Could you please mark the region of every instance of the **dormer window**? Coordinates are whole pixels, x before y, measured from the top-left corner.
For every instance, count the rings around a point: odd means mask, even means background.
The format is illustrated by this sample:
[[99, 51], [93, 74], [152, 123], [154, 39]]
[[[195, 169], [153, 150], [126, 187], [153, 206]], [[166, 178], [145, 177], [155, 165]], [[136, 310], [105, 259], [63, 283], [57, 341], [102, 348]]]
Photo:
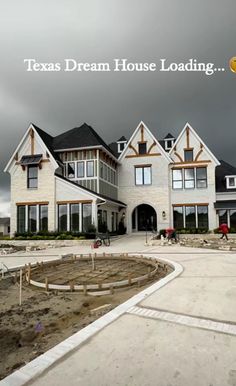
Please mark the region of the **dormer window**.
[[173, 139], [168, 139], [170, 140], [165, 140], [165, 150], [170, 150], [171, 149], [173, 145], [175, 140]]
[[147, 143], [145, 142], [140, 143], [138, 144], [139, 150], [139, 154], [146, 154], [147, 152]]
[[118, 142], [117, 145], [118, 145], [118, 149], [117, 150], [119, 154], [123, 152], [124, 148], [125, 148], [126, 142]]
[[236, 176], [226, 176], [226, 185], [227, 189], [235, 189], [236, 187]]
[[190, 150], [184, 150], [184, 161], [187, 162], [192, 162], [193, 160], [193, 151], [192, 149]]

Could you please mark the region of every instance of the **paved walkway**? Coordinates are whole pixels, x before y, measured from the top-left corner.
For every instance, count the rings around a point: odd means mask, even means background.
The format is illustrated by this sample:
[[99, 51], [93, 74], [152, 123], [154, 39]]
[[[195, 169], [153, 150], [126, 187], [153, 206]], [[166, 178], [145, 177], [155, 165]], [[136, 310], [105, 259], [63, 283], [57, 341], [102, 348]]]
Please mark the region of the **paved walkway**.
[[[154, 247], [145, 247], [145, 237], [132, 236], [117, 241], [110, 247], [99, 251], [141, 253], [145, 253], [175, 262], [180, 274], [160, 288], [160, 281], [94, 323], [37, 359], [29, 367], [16, 372], [14, 376], [6, 378], [0, 385], [14, 385], [24, 384], [37, 370], [39, 364], [47, 366], [51, 362], [51, 367], [39, 377], [29, 382], [34, 386], [56, 385], [63, 386], [69, 382], [70, 386], [109, 386], [113, 385], [132, 386], [236, 386], [236, 254], [202, 249], [193, 249], [176, 246]], [[72, 250], [80, 253], [89, 252], [89, 247], [83, 247]], [[68, 353], [59, 362], [53, 363], [66, 349]], [[71, 248], [63, 248], [69, 251], [72, 252]]]

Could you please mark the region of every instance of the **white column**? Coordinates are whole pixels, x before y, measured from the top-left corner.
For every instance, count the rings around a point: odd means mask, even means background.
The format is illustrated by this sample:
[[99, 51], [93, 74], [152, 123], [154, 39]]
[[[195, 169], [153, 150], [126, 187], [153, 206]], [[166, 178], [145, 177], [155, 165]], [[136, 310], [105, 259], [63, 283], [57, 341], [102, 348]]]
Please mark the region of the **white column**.
[[92, 223], [96, 228], [96, 230], [98, 225], [97, 221], [98, 223], [97, 214], [97, 205], [95, 201], [93, 201], [92, 204]]
[[39, 205], [36, 205], [36, 230], [38, 233], [39, 229]]
[[79, 231], [82, 232], [82, 203], [80, 203], [79, 206]]
[[196, 220], [195, 218], [196, 228], [198, 228], [198, 218], [197, 205], [195, 207], [195, 214]]
[[70, 204], [67, 204], [67, 231], [70, 231]]

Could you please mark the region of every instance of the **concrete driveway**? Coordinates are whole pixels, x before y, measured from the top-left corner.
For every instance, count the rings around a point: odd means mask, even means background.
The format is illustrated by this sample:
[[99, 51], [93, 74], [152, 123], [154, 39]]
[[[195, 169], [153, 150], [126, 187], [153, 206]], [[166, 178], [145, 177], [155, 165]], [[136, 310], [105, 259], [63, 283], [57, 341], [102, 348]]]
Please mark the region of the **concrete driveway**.
[[[185, 248], [177, 246], [167, 246], [145, 247], [145, 236], [131, 236], [114, 242], [111, 247], [101, 249], [101, 251], [143, 253], [179, 263], [183, 268], [183, 272], [160, 288], [154, 287], [126, 306], [120, 306], [118, 316], [113, 318], [111, 313], [109, 324], [102, 320], [76, 334], [61, 345], [35, 360], [35, 365], [23, 368], [1, 382], [0, 385], [20, 385], [28, 381], [35, 386], [55, 385], [64, 386], [68, 383], [72, 386], [109, 386], [113, 385], [128, 386], [232, 386], [236, 384], [236, 254], [228, 252], [221, 253], [217, 251]], [[46, 370], [40, 377], [34, 378], [40, 363]], [[63, 355], [63, 347], [68, 353], [58, 361], [47, 360], [52, 357], [60, 358], [59, 352]], [[80, 253], [90, 252], [88, 247], [83, 247]], [[82, 333], [90, 339], [81, 339]], [[88, 333], [93, 328], [94, 334]], [[75, 344], [76, 340], [83, 344]]]

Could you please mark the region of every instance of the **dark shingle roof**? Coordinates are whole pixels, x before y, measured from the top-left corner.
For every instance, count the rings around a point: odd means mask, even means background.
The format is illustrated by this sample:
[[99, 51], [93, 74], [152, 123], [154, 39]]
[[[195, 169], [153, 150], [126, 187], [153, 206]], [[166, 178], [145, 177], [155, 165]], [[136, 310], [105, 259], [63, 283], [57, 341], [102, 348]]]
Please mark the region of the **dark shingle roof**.
[[118, 146], [117, 142], [113, 142], [109, 144], [109, 147], [114, 155], [118, 158], [120, 154], [118, 152]]
[[164, 138], [165, 139], [175, 139], [175, 138], [172, 134], [168, 133]]
[[236, 167], [233, 166], [226, 162], [222, 160], [220, 160], [220, 165], [216, 167], [215, 175], [216, 177], [216, 192], [236, 192], [236, 188], [234, 189], [227, 189], [226, 186], [226, 181], [225, 176], [232, 175], [236, 175]]
[[71, 184], [76, 186], [90, 193], [94, 194], [99, 197], [103, 199], [111, 201], [123, 206], [126, 206], [126, 204], [118, 200], [114, 199], [110, 197], [96, 192], [84, 187], [85, 186], [80, 185], [77, 183], [68, 179], [65, 177], [57, 173], [55, 173], [55, 177], [56, 176], [67, 182], [71, 183]]
[[104, 141], [95, 131], [92, 127], [84, 123], [82, 126], [74, 128], [53, 138], [53, 146], [54, 150], [66, 149], [81, 148], [97, 146], [103, 146], [108, 152], [112, 153], [110, 148]]
[[121, 142], [126, 141], [128, 140], [124, 137], [126, 136], [122, 136], [120, 139], [119, 138], [117, 142]]
[[41, 138], [50, 152], [53, 156], [57, 162], [61, 163], [62, 162], [59, 157], [54, 151], [53, 146], [53, 137], [38, 127], [34, 124], [31, 125], [34, 127], [38, 134]]

